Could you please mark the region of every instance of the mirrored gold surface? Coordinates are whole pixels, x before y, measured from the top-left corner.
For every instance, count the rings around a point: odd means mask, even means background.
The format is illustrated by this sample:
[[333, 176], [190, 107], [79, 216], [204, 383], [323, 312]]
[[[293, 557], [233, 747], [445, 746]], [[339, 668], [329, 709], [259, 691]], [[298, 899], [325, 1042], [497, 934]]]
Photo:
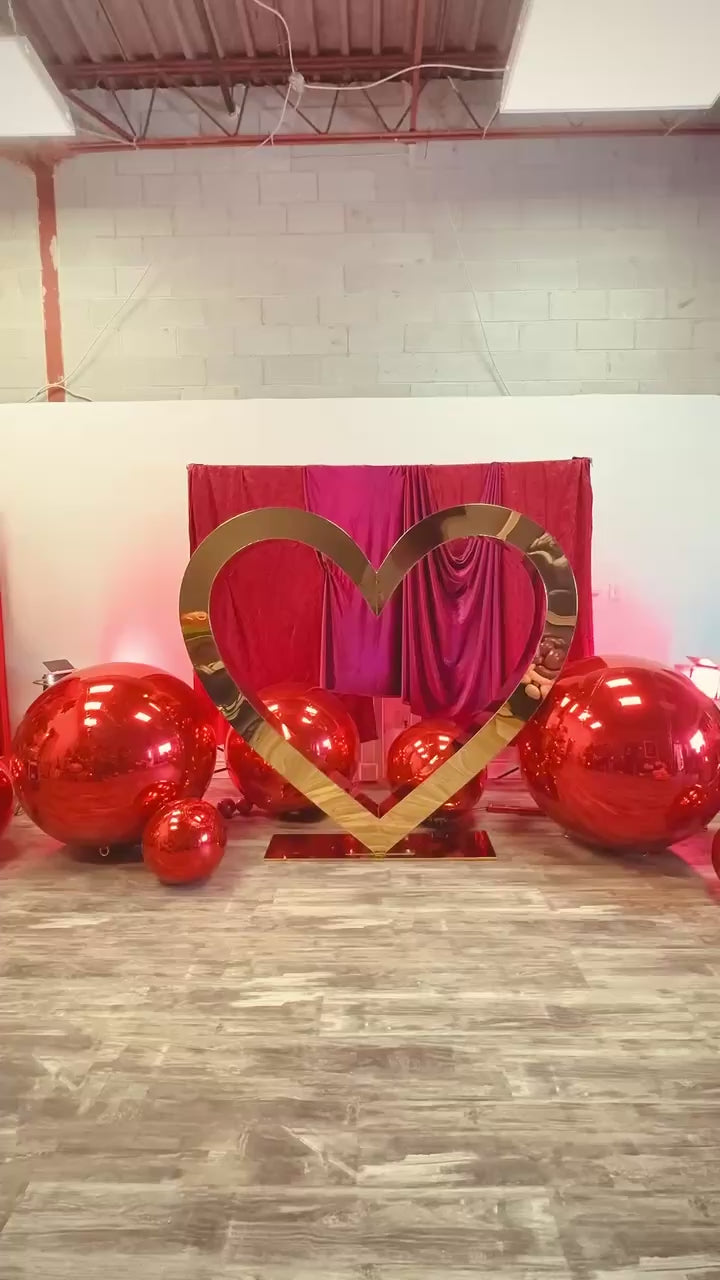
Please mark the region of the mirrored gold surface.
[[[208, 694], [232, 726], [262, 758], [351, 835], [380, 857], [389, 851], [466, 784], [514, 739], [552, 686], [563, 666], [549, 672], [537, 658], [550, 644], [567, 654], [577, 621], [577, 592], [573, 573], [561, 548], [547, 532], [527, 517], [508, 508], [487, 504], [468, 504], [436, 512], [403, 533], [376, 571], [351, 537], [337, 525], [313, 513], [291, 508], [264, 508], [237, 515], [218, 527], [197, 547], [185, 571], [180, 591], [180, 619], [184, 640], [194, 668]], [[226, 563], [241, 550], [265, 540], [288, 540], [304, 544], [333, 560], [357, 586], [372, 611], [378, 615], [410, 569], [431, 551], [451, 541], [468, 537], [490, 537], [520, 550], [527, 573], [539, 575], [544, 588], [546, 615], [539, 647], [512, 692], [488, 722], [426, 780], [380, 817], [369, 812], [358, 800], [318, 770], [265, 720], [263, 705], [252, 691], [241, 689], [227, 670], [212, 630], [210, 600], [213, 582]]]

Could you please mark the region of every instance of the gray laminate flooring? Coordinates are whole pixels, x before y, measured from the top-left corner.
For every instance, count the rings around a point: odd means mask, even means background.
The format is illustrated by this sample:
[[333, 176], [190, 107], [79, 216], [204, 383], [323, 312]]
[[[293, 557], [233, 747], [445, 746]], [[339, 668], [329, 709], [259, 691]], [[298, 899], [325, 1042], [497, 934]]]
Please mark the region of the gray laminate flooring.
[[606, 858], [574, 846], [546, 821], [499, 816], [488, 821], [499, 857], [495, 863], [267, 862], [262, 857], [270, 828], [261, 821], [235, 820], [227, 856], [214, 879], [202, 888], [169, 890], [132, 861], [111, 864], [71, 857], [18, 819], [0, 846], [0, 1275], [3, 1280], [355, 1280], [709, 1280], [720, 1278], [720, 912], [708, 866], [708, 833], [688, 845], [687, 858]]

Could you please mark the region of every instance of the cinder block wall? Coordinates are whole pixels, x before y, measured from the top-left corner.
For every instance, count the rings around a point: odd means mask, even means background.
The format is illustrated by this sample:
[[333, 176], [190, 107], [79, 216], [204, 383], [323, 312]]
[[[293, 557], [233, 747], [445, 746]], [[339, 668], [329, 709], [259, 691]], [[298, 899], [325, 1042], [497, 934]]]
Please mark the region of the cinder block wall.
[[[71, 384], [78, 393], [97, 399], [441, 395], [499, 395], [484, 348], [486, 338], [510, 394], [621, 392], [720, 392], [720, 138], [669, 137], [657, 139], [586, 139], [338, 148], [193, 149], [96, 155], [63, 162], [57, 170], [60, 269], [66, 369], [69, 373], [103, 331]], [[0, 203], [3, 213], [0, 399], [21, 399], [43, 382], [32, 181], [1, 165]]]

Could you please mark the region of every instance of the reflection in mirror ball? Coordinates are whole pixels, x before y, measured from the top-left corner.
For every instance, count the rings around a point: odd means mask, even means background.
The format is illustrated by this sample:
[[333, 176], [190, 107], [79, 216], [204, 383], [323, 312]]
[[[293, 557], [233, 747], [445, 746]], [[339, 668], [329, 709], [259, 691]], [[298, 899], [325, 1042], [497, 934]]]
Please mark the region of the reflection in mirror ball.
[[165, 803], [185, 797], [201, 797], [212, 776], [216, 753], [215, 733], [200, 700], [189, 686], [174, 676], [137, 663], [114, 663], [77, 670], [43, 692], [28, 709], [16, 733], [12, 746], [11, 771], [18, 798], [27, 814], [46, 833], [63, 842], [100, 847], [139, 841], [148, 818]]
[[[267, 687], [257, 695], [271, 713], [269, 717], [285, 738], [323, 772], [350, 780], [356, 771], [360, 749], [358, 731], [352, 718], [342, 702], [335, 694], [320, 688], [307, 688], [301, 684], [285, 683]], [[288, 814], [308, 814], [315, 811], [315, 806], [260, 757], [231, 727], [226, 738], [226, 761], [230, 778], [249, 802], [265, 813], [277, 816]]]
[[713, 840], [711, 852], [711, 858], [713, 867], [719, 878], [720, 876], [720, 830], [715, 832]]
[[[407, 727], [394, 740], [389, 748], [386, 768], [387, 778], [392, 790], [400, 795], [410, 791], [427, 778], [462, 746], [466, 736], [454, 721], [439, 718], [420, 721]], [[482, 795], [487, 775], [485, 770], [458, 791], [435, 812], [439, 818], [470, 813]]]
[[12, 817], [14, 806], [14, 796], [12, 783], [8, 772], [4, 763], [0, 760], [0, 837], [2, 836]]
[[519, 740], [521, 766], [531, 794], [541, 809], [569, 832], [588, 843], [605, 848], [661, 849], [703, 828], [720, 809], [720, 712], [685, 676], [646, 660], [621, 656], [591, 657], [568, 666], [541, 708], [528, 723]]
[[215, 806], [203, 800], [186, 798], [166, 805], [152, 816], [143, 831], [142, 848], [144, 861], [164, 884], [189, 884], [207, 878], [219, 864], [225, 852], [227, 834], [223, 819]]

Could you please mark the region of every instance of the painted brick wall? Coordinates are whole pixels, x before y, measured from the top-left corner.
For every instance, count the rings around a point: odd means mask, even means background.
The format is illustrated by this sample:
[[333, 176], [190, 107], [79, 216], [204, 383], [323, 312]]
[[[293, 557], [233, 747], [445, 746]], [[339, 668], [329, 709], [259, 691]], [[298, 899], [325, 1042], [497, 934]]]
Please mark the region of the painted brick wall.
[[27, 168], [0, 160], [0, 402], [25, 401], [46, 381], [43, 332], [36, 203], [34, 177]]
[[[473, 289], [497, 367], [512, 394], [611, 392], [720, 392], [720, 139], [673, 138], [496, 142], [408, 148], [265, 148], [255, 151], [205, 149], [92, 156], [63, 163], [58, 169], [59, 255], [67, 371], [96, 343], [71, 383], [78, 393], [98, 399], [356, 395], [499, 394], [486, 354]], [[30, 374], [16, 366], [40, 340], [6, 313], [2, 319], [10, 346], [0, 354], [1, 398], [20, 398]], [[34, 267], [25, 214], [13, 213], [21, 237], [4, 247], [3, 275], [24, 301]], [[138, 286], [119, 316], [117, 307]]]

